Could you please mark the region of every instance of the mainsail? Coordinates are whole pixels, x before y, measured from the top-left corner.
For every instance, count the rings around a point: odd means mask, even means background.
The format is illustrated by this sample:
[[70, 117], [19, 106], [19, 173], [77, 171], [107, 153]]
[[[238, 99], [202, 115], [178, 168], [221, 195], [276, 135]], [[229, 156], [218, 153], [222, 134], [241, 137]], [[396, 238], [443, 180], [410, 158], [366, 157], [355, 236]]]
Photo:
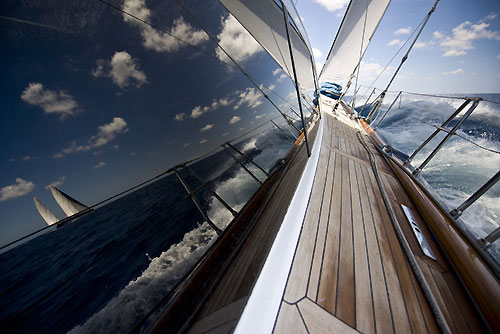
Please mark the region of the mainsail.
[[65, 213], [68, 217], [73, 215], [83, 210], [88, 209], [88, 207], [62, 192], [54, 186], [50, 186], [50, 189], [55, 199], [61, 208]]
[[59, 220], [52, 211], [48, 208], [40, 201], [35, 197], [33, 199], [35, 203], [35, 205], [38, 211], [42, 217], [46, 222], [49, 226], [55, 223]]
[[[257, 41], [274, 59], [281, 67], [286, 74], [293, 80], [293, 73], [282, 5], [281, 1], [277, 0], [221, 0], [221, 2]], [[294, 58], [297, 75], [297, 80], [301, 89], [312, 89], [315, 87], [314, 82], [313, 58], [304, 38], [303, 38], [290, 14], [287, 12], [290, 27], [289, 32]]]
[[320, 75], [320, 80], [340, 83], [350, 78], [353, 73], [373, 36], [391, 0], [351, 0], [341, 25], [338, 31]]

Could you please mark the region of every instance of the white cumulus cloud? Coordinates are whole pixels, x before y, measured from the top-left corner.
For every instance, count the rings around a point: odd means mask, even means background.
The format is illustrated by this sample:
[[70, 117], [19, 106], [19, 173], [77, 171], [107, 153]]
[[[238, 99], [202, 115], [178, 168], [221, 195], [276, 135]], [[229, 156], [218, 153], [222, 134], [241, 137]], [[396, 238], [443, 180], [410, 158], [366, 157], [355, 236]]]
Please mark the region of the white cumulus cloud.
[[71, 145], [59, 152], [53, 155], [54, 158], [61, 158], [66, 155], [79, 152], [85, 152], [95, 148], [103, 146], [115, 139], [118, 134], [124, 133], [128, 131], [127, 124], [123, 118], [119, 117], [114, 117], [112, 122], [104, 125], [98, 126], [98, 133], [88, 139], [86, 144], [80, 145], [75, 141], [72, 142]]
[[[245, 61], [255, 54], [264, 50], [263, 49], [239, 22], [231, 15], [221, 19], [222, 31], [217, 36], [219, 43], [234, 60], [238, 62]], [[229, 62], [230, 60], [220, 48], [216, 48], [217, 57], [222, 61]]]
[[199, 117], [205, 113], [212, 111], [214, 111], [221, 107], [225, 107], [229, 105], [234, 101], [230, 99], [226, 97], [226, 98], [215, 99], [208, 105], [203, 107], [199, 106], [197, 106], [192, 109], [190, 117], [194, 119]]
[[123, 89], [134, 83], [137, 88], [148, 82], [144, 72], [140, 70], [137, 60], [133, 59], [129, 53], [125, 51], [121, 51], [114, 54], [109, 62], [102, 59], [97, 60], [96, 67], [91, 73], [96, 77], [110, 77], [114, 83]]
[[229, 122], [230, 124], [234, 124], [240, 121], [241, 119], [241, 118], [237, 116], [233, 116], [230, 120]]
[[[179, 40], [181, 40], [193, 45], [198, 45], [208, 40], [207, 34], [201, 30], [195, 30], [190, 24], [185, 22], [182, 16], [175, 19], [171, 27], [164, 32], [155, 29], [137, 20], [126, 14], [123, 14], [124, 21], [137, 27], [140, 31], [143, 41], [143, 47], [160, 52], [174, 52], [187, 45]], [[125, 0], [122, 9], [126, 12], [131, 14], [147, 22], [151, 22], [151, 18], [152, 14], [150, 9], [146, 7], [145, 0]]]
[[200, 132], [208, 131], [209, 130], [213, 128], [214, 124], [208, 124], [199, 130], [201, 131]]
[[452, 29], [452, 36], [446, 36], [440, 32], [434, 32], [434, 37], [440, 39], [439, 45], [446, 50], [441, 56], [459, 56], [466, 55], [468, 50], [474, 49], [473, 42], [479, 39], [489, 39], [500, 40], [500, 32], [486, 29], [490, 26], [490, 24], [483, 22], [477, 24], [473, 24], [468, 21], [466, 21]]
[[35, 186], [33, 182], [27, 181], [21, 178], [16, 178], [16, 183], [11, 185], [6, 186], [0, 189], [0, 202], [3, 202], [12, 199], [24, 196], [28, 194], [33, 190]]
[[462, 68], [458, 68], [458, 69], [447, 72], [442, 72], [442, 74], [447, 75], [461, 74], [465, 72], [463, 70]]
[[411, 27], [403, 27], [401, 28], [400, 28], [395, 31], [394, 30], [394, 35], [410, 34], [409, 33], [411, 32]]
[[337, 10], [342, 9], [349, 3], [349, 0], [315, 0], [313, 1], [321, 5], [327, 9], [328, 11], [332, 11], [333, 12]]
[[186, 115], [186, 113], [178, 113], [180, 114], [176, 114], [174, 118], [174, 120], [179, 121], [183, 121], [183, 120]]
[[401, 40], [397, 39], [393, 39], [385, 45], [390, 46], [399, 46], [403, 45], [403, 42]]
[[235, 110], [239, 109], [242, 105], [246, 103], [249, 107], [253, 109], [262, 104], [261, 98], [261, 94], [258, 92], [253, 88], [245, 88], [247, 89], [243, 92], [239, 94], [239, 99], [236, 103], [234, 107]]
[[73, 115], [79, 111], [77, 102], [69, 94], [64, 91], [55, 91], [45, 88], [41, 83], [38, 82], [34, 83], [30, 83], [26, 89], [22, 92], [21, 99], [25, 102], [29, 104], [41, 107], [46, 114], [57, 114], [62, 119], [69, 115]]
[[[360, 68], [360, 77], [364, 80], [371, 80], [375, 79], [378, 75], [382, 73], [383, 67], [379, 63], [373, 62], [374, 63], [369, 62], [361, 61]], [[391, 75], [390, 74], [394, 69], [394, 67], [390, 66], [385, 70], [383, 76]]]
[[107, 165], [105, 164], [107, 163], [100, 161], [102, 162], [100, 162], [94, 166], [92, 167], [95, 169], [101, 168]]
[[313, 47], [312, 49], [314, 57], [318, 59], [323, 57], [323, 53], [318, 49]]
[[51, 186], [55, 187], [59, 187], [63, 184], [67, 177], [63, 176], [57, 179], [57, 180], [52, 182], [46, 186], [45, 185], [45, 189], [49, 190]]
[[208, 142], [208, 140], [206, 139], [202, 139], [202, 141], [201, 139], [199, 143], [202, 144]]

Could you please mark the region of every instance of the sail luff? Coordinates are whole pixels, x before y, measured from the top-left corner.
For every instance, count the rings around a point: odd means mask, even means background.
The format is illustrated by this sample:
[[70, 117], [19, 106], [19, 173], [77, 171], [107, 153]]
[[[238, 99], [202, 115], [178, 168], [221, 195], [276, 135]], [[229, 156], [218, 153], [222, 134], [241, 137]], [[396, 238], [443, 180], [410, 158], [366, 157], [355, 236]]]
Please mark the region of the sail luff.
[[[360, 57], [365, 54], [366, 49], [373, 37], [384, 15], [391, 0], [352, 0], [347, 8], [346, 13], [331, 48], [320, 76], [320, 81], [343, 82], [349, 79], [360, 62]], [[367, 17], [365, 27], [364, 20], [365, 16]]]
[[54, 198], [61, 208], [65, 213], [68, 217], [73, 215], [83, 210], [88, 209], [88, 207], [69, 196], [53, 186], [50, 186], [50, 189]]
[[52, 211], [48, 208], [40, 201], [35, 197], [33, 199], [36, 207], [38, 211], [42, 217], [48, 225], [51, 225], [55, 223], [59, 220]]

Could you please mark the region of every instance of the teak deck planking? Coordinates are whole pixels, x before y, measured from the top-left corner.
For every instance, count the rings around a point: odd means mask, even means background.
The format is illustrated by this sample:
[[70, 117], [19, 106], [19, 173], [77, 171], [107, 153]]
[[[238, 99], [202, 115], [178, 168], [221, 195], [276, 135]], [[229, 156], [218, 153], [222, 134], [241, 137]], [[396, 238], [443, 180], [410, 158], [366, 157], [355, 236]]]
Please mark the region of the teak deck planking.
[[[329, 114], [324, 114], [324, 135], [310, 199], [280, 308], [274, 327], [275, 333], [323, 333], [328, 332], [397, 333], [437, 333], [438, 329], [433, 315], [398, 241], [369, 162], [369, 156], [356, 135], [357, 125], [344, 115], [337, 119]], [[450, 268], [445, 258], [411, 201], [388, 165], [365, 135], [365, 141], [375, 157], [377, 166], [392, 207], [451, 330], [455, 333], [483, 332], [483, 328], [478, 316]], [[233, 331], [267, 253], [254, 249], [269, 249], [279, 226], [276, 222], [284, 216], [283, 208], [277, 208], [271, 203], [259, 219], [265, 222], [249, 236], [247, 244], [239, 253], [233, 264], [223, 277], [188, 332], [193, 333], [228, 333]], [[399, 204], [409, 206], [438, 261], [432, 260], [424, 255]], [[274, 194], [278, 203], [294, 189]], [[289, 174], [297, 173], [292, 166]]]
[[[345, 117], [335, 118], [326, 114], [326, 127], [319, 165], [327, 168], [318, 168], [308, 209], [283, 298], [282, 306], [286, 304], [288, 309], [296, 304], [300, 313], [300, 305], [306, 299], [322, 312], [357, 331], [365, 333], [412, 333], [438, 332], [438, 327], [412, 270], [400, 246], [369, 162], [368, 155], [356, 135], [355, 124], [345, 125], [353, 121]], [[382, 157], [377, 156], [373, 146], [369, 145], [375, 156], [380, 175], [398, 220], [452, 332], [457, 333], [479, 332], [483, 330], [478, 316], [457, 281], [445, 259], [409, 198]], [[410, 207], [437, 259], [433, 260], [424, 255], [399, 204]], [[276, 321], [275, 332], [282, 332], [281, 309]], [[314, 324], [302, 315], [301, 319], [310, 333]], [[329, 332], [335, 332], [335, 327], [331, 327]], [[318, 218], [317, 207], [321, 208]]]

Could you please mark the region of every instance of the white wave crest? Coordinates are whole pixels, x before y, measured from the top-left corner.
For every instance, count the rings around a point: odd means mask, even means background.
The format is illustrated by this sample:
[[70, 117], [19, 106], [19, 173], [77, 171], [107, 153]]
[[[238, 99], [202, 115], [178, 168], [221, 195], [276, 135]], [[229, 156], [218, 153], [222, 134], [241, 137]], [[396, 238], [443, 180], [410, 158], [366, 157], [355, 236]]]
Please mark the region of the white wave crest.
[[[158, 257], [153, 259], [147, 269], [136, 279], [132, 281], [112, 300], [83, 324], [72, 329], [70, 334], [85, 333], [116, 333], [127, 332], [151, 310], [172, 288], [202, 256], [216, 239], [217, 235], [205, 221], [200, 226], [185, 234], [182, 241], [172, 246]], [[227, 204], [237, 211], [241, 209], [259, 187], [258, 183], [244, 170], [240, 168], [228, 179], [215, 184], [215, 191]], [[253, 159], [258, 162], [265, 168], [271, 168], [277, 158], [285, 155], [291, 144], [285, 141], [278, 140]], [[207, 216], [220, 228], [224, 230], [234, 217], [217, 198], [211, 197]], [[247, 151], [256, 148], [258, 137], [252, 139], [244, 146], [243, 151]], [[249, 163], [246, 167], [262, 180], [265, 178], [262, 172]]]
[[182, 241], [172, 246], [158, 257], [153, 259], [147, 269], [136, 279], [132, 281], [114, 298], [102, 309], [83, 324], [72, 329], [69, 333], [122, 333], [129, 332], [138, 321], [162, 299], [175, 284], [194, 264], [202, 255], [215, 239], [216, 234], [206, 222], [197, 228], [185, 234]]

